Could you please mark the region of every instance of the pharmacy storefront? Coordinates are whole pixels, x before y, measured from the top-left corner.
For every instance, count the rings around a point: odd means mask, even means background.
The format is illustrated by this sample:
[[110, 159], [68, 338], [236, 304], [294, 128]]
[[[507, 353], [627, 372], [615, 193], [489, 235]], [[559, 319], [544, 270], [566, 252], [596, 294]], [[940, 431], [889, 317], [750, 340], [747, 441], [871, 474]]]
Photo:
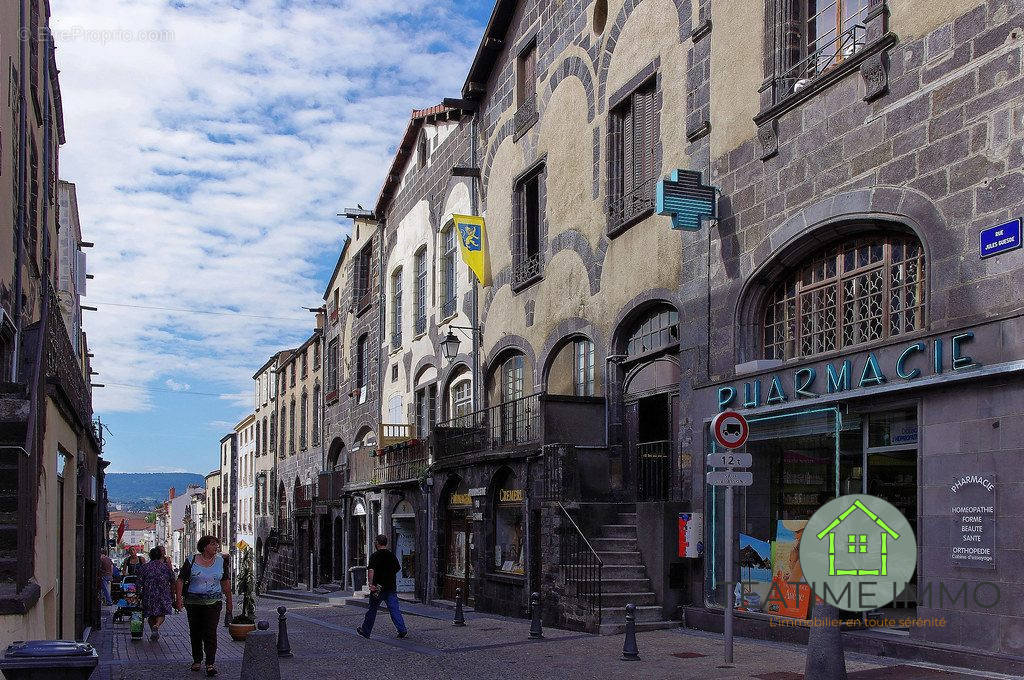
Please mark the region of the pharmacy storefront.
[[[848, 628], [854, 636], [887, 635], [903, 644], [927, 646], [933, 642], [990, 653], [1024, 641], [1024, 619], [1019, 618], [1020, 574], [1024, 527], [1024, 362], [1019, 354], [1024, 323], [1005, 319], [937, 334], [916, 334], [885, 345], [829, 355], [818, 361], [759, 362], [729, 381], [706, 385], [695, 393], [704, 410], [706, 453], [717, 451], [706, 426], [715, 413], [731, 408], [744, 414], [751, 427], [746, 449], [752, 456], [753, 485], [735, 489], [735, 527], [723, 527], [724, 495], [721, 488], [704, 486], [705, 535], [703, 600], [705, 611], [722, 613], [728, 581], [733, 581], [738, 616], [770, 638], [782, 618], [788, 626], [809, 619], [812, 596], [803, 579], [798, 552], [801, 541], [816, 540], [803, 532], [811, 515], [830, 499], [862, 492], [883, 498], [904, 514], [917, 540], [917, 570], [907, 587], [888, 607], [849, 616]], [[726, 579], [722, 542], [734, 541], [732, 579]], [[695, 479], [704, 479], [703, 456], [695, 456]]]

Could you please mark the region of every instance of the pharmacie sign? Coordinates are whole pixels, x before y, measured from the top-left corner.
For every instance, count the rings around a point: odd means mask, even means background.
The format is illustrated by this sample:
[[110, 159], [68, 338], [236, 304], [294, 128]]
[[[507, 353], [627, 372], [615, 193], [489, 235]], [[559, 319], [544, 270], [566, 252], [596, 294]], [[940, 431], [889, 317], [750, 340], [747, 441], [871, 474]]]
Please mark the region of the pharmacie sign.
[[780, 372], [756, 378], [735, 386], [721, 386], [718, 390], [718, 410], [722, 411], [728, 408], [754, 408], [788, 403], [793, 401], [859, 389], [875, 387], [896, 381], [911, 382], [927, 375], [938, 375], [948, 371], [959, 371], [979, 366], [967, 353], [967, 346], [974, 338], [974, 331], [967, 331], [948, 337], [940, 337], [907, 345], [897, 353], [892, 353], [882, 360], [873, 352], [850, 358], [840, 358], [820, 366], [805, 366], [789, 372]]

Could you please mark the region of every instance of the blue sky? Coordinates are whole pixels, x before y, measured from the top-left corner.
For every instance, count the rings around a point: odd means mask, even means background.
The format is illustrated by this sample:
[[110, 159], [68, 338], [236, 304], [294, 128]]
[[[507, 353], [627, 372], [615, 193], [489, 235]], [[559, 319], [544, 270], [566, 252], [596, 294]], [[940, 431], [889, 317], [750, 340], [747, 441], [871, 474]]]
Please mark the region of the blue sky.
[[110, 430], [104, 453], [114, 471], [209, 471], [216, 463], [219, 438], [251, 409], [251, 376], [273, 352], [299, 344], [313, 329], [313, 316], [301, 308], [317, 306], [348, 227], [334, 214], [357, 203], [372, 205], [411, 109], [429, 106], [458, 94], [493, 3], [483, 0], [353, 0], [346, 2], [318, 0], [52, 0], [53, 20], [68, 142], [61, 150], [61, 177], [77, 184], [84, 239], [97, 244], [88, 253], [91, 279], [85, 302], [101, 310], [87, 313], [86, 329], [102, 389], [95, 390], [94, 407]]

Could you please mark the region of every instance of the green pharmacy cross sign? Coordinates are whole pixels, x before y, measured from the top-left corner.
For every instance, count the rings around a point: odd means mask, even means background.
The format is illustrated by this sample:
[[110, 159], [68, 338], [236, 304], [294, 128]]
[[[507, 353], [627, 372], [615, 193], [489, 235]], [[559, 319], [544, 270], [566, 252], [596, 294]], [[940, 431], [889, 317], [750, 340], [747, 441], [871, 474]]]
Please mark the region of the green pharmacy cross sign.
[[668, 178], [657, 183], [656, 188], [656, 212], [660, 215], [672, 216], [672, 228], [690, 231], [700, 231], [702, 220], [717, 218], [717, 188], [702, 184], [702, 172], [679, 169], [674, 169]]

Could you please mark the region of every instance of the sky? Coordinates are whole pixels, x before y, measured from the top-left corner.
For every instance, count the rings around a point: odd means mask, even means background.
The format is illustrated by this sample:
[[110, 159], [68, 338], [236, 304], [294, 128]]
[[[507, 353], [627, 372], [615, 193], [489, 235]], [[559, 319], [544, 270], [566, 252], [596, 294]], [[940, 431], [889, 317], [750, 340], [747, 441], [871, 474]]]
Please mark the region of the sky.
[[216, 466], [220, 439], [252, 409], [252, 376], [274, 352], [298, 345], [311, 334], [316, 318], [302, 307], [318, 307], [350, 225], [335, 214], [358, 203], [372, 207], [410, 112], [458, 95], [493, 4], [485, 0], [51, 0], [67, 142], [60, 151], [60, 176], [76, 185], [84, 240], [96, 243], [87, 253], [90, 279], [84, 303], [100, 310], [86, 313], [85, 328], [94, 358], [94, 407], [107, 429], [104, 454], [114, 472], [208, 472]]

